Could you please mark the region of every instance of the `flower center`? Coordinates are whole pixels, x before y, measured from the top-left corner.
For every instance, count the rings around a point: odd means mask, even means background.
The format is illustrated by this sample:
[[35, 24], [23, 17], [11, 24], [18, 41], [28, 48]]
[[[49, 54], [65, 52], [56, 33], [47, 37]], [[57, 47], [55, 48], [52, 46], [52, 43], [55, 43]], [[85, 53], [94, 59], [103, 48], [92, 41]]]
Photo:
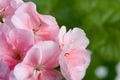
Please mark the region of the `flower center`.
[[17, 53], [13, 55], [13, 59], [18, 60], [16, 61], [20, 61], [22, 59], [20, 55]]
[[41, 65], [35, 65], [37, 66], [32, 66], [34, 67], [33, 72], [33, 77], [36, 79], [34, 80], [38, 80], [38, 76], [39, 78], [41, 74], [45, 68], [45, 66]]
[[32, 30], [34, 33], [35, 36], [36, 34], [39, 30], [42, 24], [40, 23], [38, 27], [33, 28]]
[[34, 66], [34, 70], [39, 71], [44, 70], [44, 66]]

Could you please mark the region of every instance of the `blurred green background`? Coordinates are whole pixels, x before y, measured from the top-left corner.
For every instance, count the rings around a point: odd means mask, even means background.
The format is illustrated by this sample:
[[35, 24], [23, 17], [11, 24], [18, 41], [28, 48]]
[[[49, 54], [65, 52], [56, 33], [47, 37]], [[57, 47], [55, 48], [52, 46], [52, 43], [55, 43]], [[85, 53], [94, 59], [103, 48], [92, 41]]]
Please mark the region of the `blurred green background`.
[[39, 13], [44, 14], [49, 14], [55, 17], [59, 25], [60, 26], [64, 25], [67, 26], [68, 30], [70, 28], [79, 27], [85, 30], [86, 34], [90, 41], [90, 46], [89, 44], [88, 48], [91, 52], [91, 63], [89, 67], [83, 80], [120, 80], [120, 63], [119, 66], [117, 66], [119, 62], [120, 60], [120, 0], [23, 0], [26, 1], [33, 1], [37, 5], [37, 9]]

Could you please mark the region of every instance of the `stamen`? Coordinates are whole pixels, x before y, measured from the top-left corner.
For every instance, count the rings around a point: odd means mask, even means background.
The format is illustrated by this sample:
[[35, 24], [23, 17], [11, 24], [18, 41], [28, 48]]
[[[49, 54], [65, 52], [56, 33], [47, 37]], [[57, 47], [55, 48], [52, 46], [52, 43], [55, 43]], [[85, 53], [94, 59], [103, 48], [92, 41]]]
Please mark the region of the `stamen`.
[[3, 18], [4, 17], [0, 16], [0, 22], [3, 23]]
[[2, 8], [0, 11], [0, 22], [3, 23], [4, 23], [3, 17], [4, 17], [5, 8]]
[[43, 70], [44, 68], [44, 66], [40, 65], [42, 66], [34, 66], [34, 70], [39, 71]]
[[64, 53], [66, 54], [63, 56], [67, 57], [71, 54], [67, 53]]
[[33, 29], [32, 29], [34, 33], [38, 31], [39, 31], [41, 24], [39, 26]]
[[41, 36], [36, 33], [39, 31], [42, 24], [39, 24], [39, 26], [35, 28], [32, 29], [33, 33], [34, 31], [34, 36]]

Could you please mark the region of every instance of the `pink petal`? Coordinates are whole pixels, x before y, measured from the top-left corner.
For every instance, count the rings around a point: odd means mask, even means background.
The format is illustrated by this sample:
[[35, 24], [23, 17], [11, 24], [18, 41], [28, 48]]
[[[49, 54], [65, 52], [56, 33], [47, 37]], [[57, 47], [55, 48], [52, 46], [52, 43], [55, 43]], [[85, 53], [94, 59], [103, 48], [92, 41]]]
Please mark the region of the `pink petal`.
[[[17, 61], [10, 56], [6, 55], [8, 54], [3, 54], [1, 55], [0, 56], [0, 57], [8, 66], [10, 70], [13, 70], [15, 66], [18, 62], [19, 61]], [[10, 54], [9, 53], [9, 55], [10, 55]]]
[[4, 51], [8, 45], [6, 41], [6, 37], [4, 33], [0, 31], [0, 55], [3, 51], [4, 53]]
[[78, 28], [74, 28], [72, 31], [71, 38], [71, 42], [76, 43], [73, 45], [78, 46], [80, 46], [82, 48], [86, 48], [88, 46], [89, 42], [88, 38], [87, 38], [85, 33], [82, 29]]
[[29, 49], [30, 48], [31, 48], [34, 42], [33, 33], [32, 32], [20, 29], [14, 29], [10, 31], [8, 35], [7, 41], [12, 45], [13, 45], [13, 51], [15, 47], [16, 50], [17, 48], [17, 52], [23, 52], [23, 53]]
[[9, 80], [17, 80], [15, 76], [13, 71], [11, 71], [9, 76]]
[[56, 68], [54, 67], [58, 66], [58, 57], [60, 52], [59, 47], [57, 44], [51, 41], [43, 41], [45, 42], [40, 42], [33, 46], [28, 52], [26, 56], [27, 57], [25, 57], [23, 62], [27, 63], [27, 64], [42, 65], [43, 65], [47, 68]]
[[13, 47], [9, 45], [6, 40], [6, 36], [2, 33], [0, 35], [0, 59], [1, 59], [8, 65], [10, 69], [13, 69], [14, 65], [15, 67], [16, 61], [11, 57], [13, 56], [13, 52], [11, 51], [11, 47]]
[[30, 79], [33, 80], [32, 76], [33, 78], [32, 74], [33, 76], [32, 72], [33, 74], [33, 67], [29, 65], [22, 63], [20, 63], [17, 65], [16, 66], [14, 69], [14, 76], [15, 76], [17, 80], [26, 80]]
[[16, 9], [17, 8], [22, 4], [24, 3], [23, 0], [11, 0], [10, 5], [12, 7]]
[[78, 28], [74, 28], [73, 30], [69, 30], [66, 34], [66, 27], [64, 26], [62, 27], [61, 28], [59, 32], [59, 41], [61, 46], [62, 44], [62, 47], [67, 46], [69, 45], [72, 49], [73, 48], [77, 47], [85, 49], [88, 45], [89, 43], [89, 41], [86, 36], [84, 31], [83, 30]]
[[41, 76], [40, 80], [49, 80], [47, 79], [52, 80], [61, 80], [62, 78], [61, 72], [60, 74], [58, 71], [52, 70], [46, 70], [48, 71], [44, 71], [41, 75], [40, 78]]
[[59, 32], [59, 37], [58, 35], [60, 45], [62, 46], [60, 47], [64, 46], [63, 42], [64, 44], [64, 36], [66, 33], [66, 27], [64, 26], [62, 26]]
[[48, 25], [48, 26], [55, 25], [52, 27], [56, 28], [59, 28], [55, 18], [52, 16], [48, 15], [44, 15], [40, 14], [39, 16], [42, 23], [44, 23]]
[[5, 34], [6, 34], [14, 27], [12, 25], [8, 25], [5, 23], [1, 24], [0, 25], [0, 31], [4, 33]]
[[6, 8], [9, 4], [9, 0], [0, 0], [0, 11], [2, 8]]
[[71, 52], [67, 52], [63, 54], [61, 54], [60, 59], [59, 63], [60, 61], [60, 64], [61, 70], [64, 77], [68, 80], [81, 80], [84, 76], [87, 68], [90, 62], [90, 56], [88, 51], [79, 49], [75, 49], [71, 50]]
[[42, 14], [39, 15], [40, 19], [41, 22], [39, 31], [37, 32], [39, 36], [38, 39], [39, 41], [43, 40], [41, 41], [50, 40], [57, 42], [58, 42], [58, 38], [57, 35], [58, 37], [59, 27], [54, 17], [53, 17], [49, 15], [40, 15]]
[[33, 29], [34, 27], [38, 27], [40, 23], [39, 19], [38, 14], [36, 11], [36, 5], [34, 3], [30, 2], [26, 3], [25, 3], [20, 6], [15, 12], [15, 14], [12, 18], [12, 21], [15, 26], [16, 27], [22, 29], [28, 29], [26, 30]]
[[7, 65], [1, 60], [0, 61], [0, 80], [8, 80], [9, 77], [9, 73], [10, 71]]
[[70, 73], [69, 72], [67, 64], [63, 54], [61, 54], [60, 57], [59, 61], [60, 65], [61, 72], [64, 77], [68, 80], [72, 80], [71, 77]]

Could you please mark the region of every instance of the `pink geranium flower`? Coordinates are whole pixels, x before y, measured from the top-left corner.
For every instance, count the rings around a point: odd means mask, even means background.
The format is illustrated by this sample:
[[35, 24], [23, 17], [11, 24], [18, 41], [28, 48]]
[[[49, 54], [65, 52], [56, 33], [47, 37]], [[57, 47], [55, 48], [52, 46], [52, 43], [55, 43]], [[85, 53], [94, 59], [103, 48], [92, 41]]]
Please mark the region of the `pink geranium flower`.
[[57, 39], [59, 28], [55, 19], [55, 18], [49, 15], [45, 15], [39, 14], [36, 12], [36, 5], [34, 3], [30, 2], [26, 3], [25, 3], [20, 6], [15, 12], [15, 14], [12, 18], [12, 22], [16, 28], [24, 29], [28, 30], [32, 30], [34, 34], [35, 42], [35, 43], [41, 41], [50, 40], [57, 41]]
[[60, 29], [59, 36], [59, 40], [62, 51], [62, 52], [60, 56], [59, 61], [61, 69], [61, 71], [64, 77], [68, 80], [80, 80], [84, 77], [86, 70], [86, 69], [88, 66], [90, 62], [90, 57], [89, 52], [85, 49], [87, 46], [89, 42], [85, 35], [84, 31], [78, 28], [74, 28], [73, 30], [69, 30], [66, 34], [66, 29], [64, 26]]
[[13, 69], [16, 64], [22, 61], [22, 60], [26, 54], [27, 51], [31, 48], [33, 44], [33, 39], [34, 41], [33, 37], [32, 32], [26, 31], [27, 30], [16, 29], [12, 29], [12, 31], [11, 29], [7, 35], [6, 35], [2, 32], [0, 30], [0, 59], [1, 59], [8, 65], [10, 69]]
[[14, 13], [14, 11], [24, 2], [21, 0], [0, 0], [0, 24], [5, 23], [9, 25], [9, 26], [12, 25], [11, 20], [11, 18]]
[[52, 80], [61, 80], [62, 77], [60, 73], [59, 72], [54, 70], [54, 68], [58, 66], [59, 65], [58, 62], [58, 58], [60, 53], [59, 46], [55, 43], [51, 41], [47, 41], [43, 42], [39, 42], [30, 49], [22, 62], [17, 65], [16, 66], [14, 70], [14, 74], [16, 78], [16, 79], [21, 80], [49, 80], [47, 79]]
[[[61, 80], [63, 76], [68, 80], [82, 80], [85, 74], [87, 68], [90, 62], [90, 56], [89, 51], [86, 50], [87, 45], [88, 47], [89, 42], [84, 31], [83, 30], [79, 28], [75, 28], [66, 32], [66, 28], [64, 25], [59, 31], [59, 27], [54, 17], [47, 15], [39, 14], [36, 10], [36, 6], [34, 3], [30, 2], [25, 2], [24, 4], [23, 0], [0, 0], [0, 80]], [[59, 67], [60, 66], [61, 73], [58, 71], [54, 69], [58, 67]]]

